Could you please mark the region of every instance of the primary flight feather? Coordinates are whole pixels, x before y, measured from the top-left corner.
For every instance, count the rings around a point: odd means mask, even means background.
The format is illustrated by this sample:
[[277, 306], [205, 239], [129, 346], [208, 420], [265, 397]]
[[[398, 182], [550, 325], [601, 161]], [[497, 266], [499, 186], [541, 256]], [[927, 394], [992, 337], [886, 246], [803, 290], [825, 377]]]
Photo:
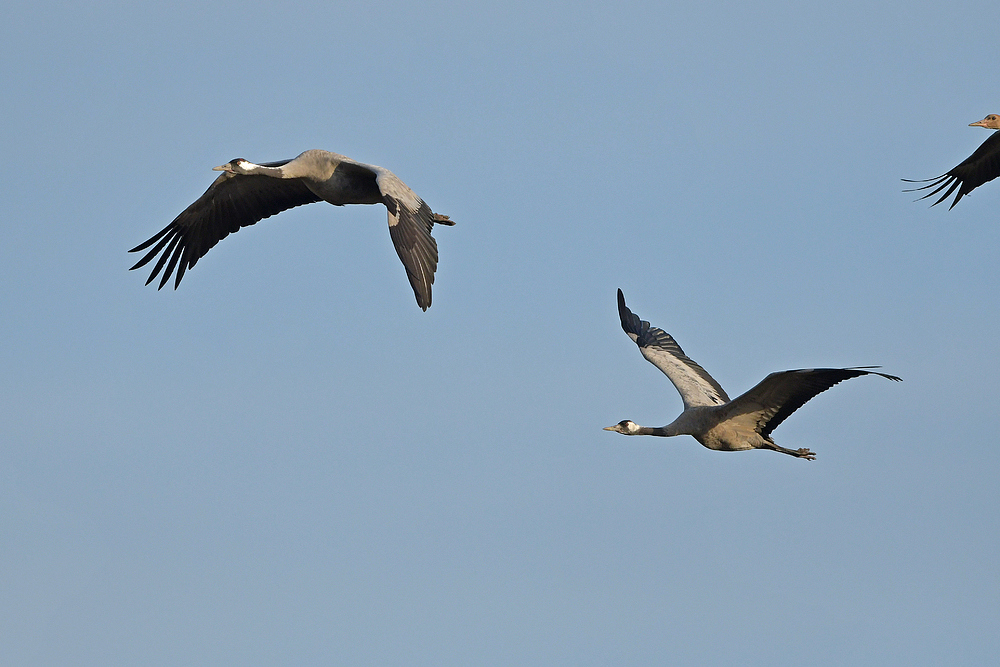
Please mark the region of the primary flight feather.
[[[931, 205], [935, 206], [946, 199], [957, 190], [955, 198], [949, 207], [949, 211], [966, 195], [978, 187], [1000, 176], [1000, 133], [994, 132], [972, 155], [945, 174], [931, 179], [917, 180], [901, 179], [906, 183], [929, 183], [920, 187], [904, 190], [904, 192], [915, 192], [935, 188], [928, 193], [919, 197], [917, 201], [934, 196], [944, 189], [944, 193]], [[994, 130], [1000, 129], [1000, 115], [991, 114], [982, 119], [969, 125]]]
[[792, 370], [772, 373], [749, 391], [732, 401], [713, 377], [685, 354], [670, 334], [642, 320], [627, 307], [623, 293], [619, 288], [617, 295], [621, 325], [626, 334], [638, 345], [643, 356], [667, 376], [679, 392], [684, 404], [684, 411], [676, 420], [664, 427], [643, 427], [627, 419], [604, 429], [627, 435], [645, 435], [664, 436], [691, 435], [706, 448], [724, 451], [767, 449], [810, 460], [816, 458], [812, 451], [805, 448], [794, 450], [778, 446], [771, 437], [772, 431], [791, 414], [816, 395], [844, 380], [864, 375], [877, 375], [893, 381], [901, 381], [898, 377], [870, 370], [875, 367], [808, 369]]
[[309, 150], [290, 160], [258, 164], [239, 158], [212, 169], [223, 172], [200, 197], [157, 234], [129, 252], [138, 252], [152, 247], [131, 269], [141, 268], [159, 255], [146, 284], [152, 282], [162, 270], [159, 288], [165, 286], [176, 269], [175, 290], [187, 271], [217, 243], [231, 233], [288, 209], [313, 202], [325, 201], [338, 206], [348, 204], [383, 204], [387, 207], [390, 236], [420, 307], [425, 311], [431, 304], [433, 282], [438, 260], [437, 244], [431, 233], [434, 224], [453, 225], [449, 217], [433, 213], [424, 201], [391, 172], [381, 167], [361, 163], [339, 154], [321, 150]]

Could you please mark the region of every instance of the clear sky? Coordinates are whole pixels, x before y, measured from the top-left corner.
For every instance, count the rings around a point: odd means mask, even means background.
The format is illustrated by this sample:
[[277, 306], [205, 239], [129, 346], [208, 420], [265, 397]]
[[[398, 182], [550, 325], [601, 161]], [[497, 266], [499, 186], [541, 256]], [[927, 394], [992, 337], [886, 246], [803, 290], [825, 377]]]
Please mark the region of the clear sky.
[[[901, 665], [988, 664], [1000, 653], [998, 486], [1000, 183], [986, 184], [952, 210], [912, 202], [899, 179], [936, 177], [966, 158], [989, 134], [966, 125], [1000, 109], [996, 78], [996, 3], [606, 2], [273, 2], [87, 3], [12, 0], [0, 25], [0, 128], [5, 164], [0, 192], [0, 663], [12, 665]], [[237, 156], [260, 162], [290, 158], [311, 147], [333, 150], [392, 170], [456, 227], [434, 229], [441, 252], [432, 308], [421, 313], [389, 241], [384, 207], [311, 204], [227, 237], [187, 274], [179, 290], [147, 288], [126, 251], [162, 228], [211, 184], [214, 166]], [[679, 414], [681, 400], [620, 329], [614, 297], [620, 286], [636, 314], [665, 329], [734, 396], [777, 369], [878, 364], [905, 382], [855, 378], [815, 398], [775, 431], [779, 445], [816, 451], [814, 463], [770, 452], [713, 453], [690, 438], [626, 438], [600, 429], [626, 418], [657, 427]]]

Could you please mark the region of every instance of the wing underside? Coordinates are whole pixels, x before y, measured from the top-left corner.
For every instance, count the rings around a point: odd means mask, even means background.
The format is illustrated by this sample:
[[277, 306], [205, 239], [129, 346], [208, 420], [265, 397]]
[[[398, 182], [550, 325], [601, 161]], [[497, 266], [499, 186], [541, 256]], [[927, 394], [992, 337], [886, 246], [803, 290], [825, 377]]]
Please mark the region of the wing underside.
[[622, 328], [639, 347], [642, 354], [647, 360], [662, 371], [671, 381], [681, 396], [685, 409], [691, 407], [720, 405], [729, 402], [727, 394], [715, 379], [697, 363], [685, 355], [683, 351], [670, 334], [642, 320], [627, 308], [622, 290], [618, 289], [618, 307]]
[[[162, 289], [176, 269], [175, 290], [188, 268], [192, 267], [216, 244], [230, 234], [280, 212], [298, 206], [321, 200], [298, 179], [279, 179], [261, 175], [239, 175], [226, 172], [219, 176], [202, 196], [180, 214], [162, 230], [144, 243], [129, 251], [134, 253], [152, 247], [131, 269], [140, 268], [159, 256], [145, 284], [152, 282], [163, 269], [163, 274], [158, 287]], [[280, 166], [288, 161], [269, 163], [263, 166]]]

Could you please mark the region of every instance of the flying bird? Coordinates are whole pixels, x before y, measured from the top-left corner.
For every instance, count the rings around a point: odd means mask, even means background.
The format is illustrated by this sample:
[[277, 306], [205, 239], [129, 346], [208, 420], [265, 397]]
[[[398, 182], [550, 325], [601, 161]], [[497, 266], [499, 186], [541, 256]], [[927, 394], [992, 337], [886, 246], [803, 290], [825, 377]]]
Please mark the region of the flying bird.
[[[929, 183], [923, 186], [903, 191], [914, 192], [936, 188], [921, 197], [917, 201], [934, 196], [943, 190], [946, 190], [931, 206], [937, 205], [949, 197], [957, 188], [958, 192], [949, 209], [953, 208], [962, 198], [976, 188], [1000, 176], [1000, 133], [994, 132], [974, 153], [961, 163], [943, 175], [931, 179], [917, 180], [901, 179], [906, 183]], [[976, 126], [994, 130], [1000, 129], [1000, 115], [990, 114], [982, 120], [969, 124], [970, 127]]]
[[258, 164], [239, 158], [212, 169], [223, 172], [205, 193], [175, 218], [168, 226], [144, 243], [128, 252], [139, 252], [153, 246], [131, 269], [140, 268], [160, 255], [146, 283], [152, 282], [163, 269], [158, 289], [163, 288], [176, 268], [175, 290], [187, 270], [228, 234], [293, 207], [321, 201], [339, 206], [347, 204], [383, 204], [387, 208], [390, 237], [403, 264], [418, 304], [425, 311], [431, 304], [431, 291], [438, 260], [437, 244], [431, 233], [434, 224], [453, 225], [449, 217], [433, 213], [426, 203], [396, 176], [384, 168], [355, 161], [345, 156], [322, 150], [309, 150], [290, 160]]
[[628, 419], [604, 429], [627, 435], [645, 435], [664, 436], [691, 435], [706, 448], [724, 451], [767, 449], [810, 460], [815, 458], [814, 452], [804, 448], [793, 450], [779, 446], [771, 438], [772, 431], [791, 414], [816, 395], [844, 380], [864, 375], [877, 375], [895, 381], [901, 381], [898, 377], [868, 370], [875, 367], [867, 367], [788, 370], [772, 373], [757, 385], [734, 400], [730, 399], [719, 383], [698, 364], [686, 355], [670, 334], [643, 321], [629, 310], [620, 288], [617, 295], [622, 328], [639, 347], [642, 355], [670, 379], [683, 400], [684, 410], [672, 423], [662, 427], [640, 426]]

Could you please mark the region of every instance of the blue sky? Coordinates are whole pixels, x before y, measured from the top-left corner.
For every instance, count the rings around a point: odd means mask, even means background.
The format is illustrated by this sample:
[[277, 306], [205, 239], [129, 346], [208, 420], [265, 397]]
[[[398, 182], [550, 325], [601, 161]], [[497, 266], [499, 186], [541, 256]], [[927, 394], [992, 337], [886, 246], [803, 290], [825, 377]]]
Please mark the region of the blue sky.
[[[27, 665], [233, 665], [986, 664], [1000, 652], [997, 512], [999, 184], [985, 185], [952, 210], [912, 202], [899, 179], [936, 177], [967, 157], [989, 134], [966, 125], [1000, 109], [996, 91], [994, 6], [985, 2], [806, 5], [799, 3], [342, 3], [14, 3], [0, 26], [0, 113], [6, 164], [1, 188], [0, 339], [0, 663]], [[228, 237], [187, 274], [179, 291], [146, 287], [126, 251], [158, 231], [212, 183], [211, 167], [238, 156], [260, 162], [288, 158], [318, 147], [389, 168], [457, 226], [435, 229], [441, 255], [432, 308], [421, 313], [389, 241], [383, 207], [303, 206]], [[636, 314], [665, 329], [734, 396], [777, 369], [880, 364], [905, 382], [853, 379], [808, 403], [774, 433], [778, 444], [817, 451], [815, 463], [767, 452], [713, 453], [689, 438], [624, 438], [600, 429], [625, 418], [662, 426], [681, 410], [681, 399], [620, 330], [614, 302], [620, 286]]]

